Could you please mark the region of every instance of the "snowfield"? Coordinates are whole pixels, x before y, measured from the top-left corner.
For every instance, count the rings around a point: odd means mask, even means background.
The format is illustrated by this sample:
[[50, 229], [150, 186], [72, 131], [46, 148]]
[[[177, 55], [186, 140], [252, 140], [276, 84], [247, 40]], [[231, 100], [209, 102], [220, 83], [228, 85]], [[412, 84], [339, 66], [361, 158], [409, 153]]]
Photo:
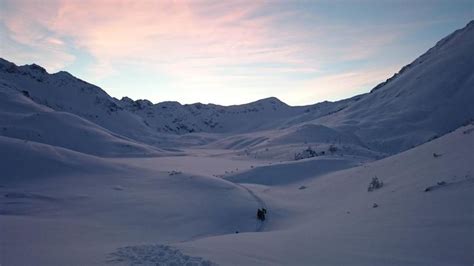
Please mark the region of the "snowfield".
[[[474, 261], [474, 215], [474, 169], [473, 165], [474, 137], [474, 126], [470, 125], [424, 145], [385, 159], [346, 170], [337, 171], [281, 186], [245, 184], [265, 201], [270, 211], [269, 219], [262, 234], [251, 233], [210, 237], [175, 245], [190, 254], [198, 254], [220, 264], [245, 265], [347, 265], [466, 265]], [[384, 182], [383, 187], [372, 192], [367, 192], [368, 184], [375, 175]], [[293, 176], [306, 175], [297, 164], [293, 164]], [[280, 170], [275, 165], [274, 174], [278, 176]], [[441, 157], [433, 157], [434, 152]], [[252, 180], [246, 177], [245, 182]]]
[[[391, 78], [377, 86], [369, 93], [336, 102], [325, 102], [307, 106], [289, 106], [274, 97], [243, 105], [225, 106], [200, 104], [182, 105], [176, 102], [152, 103], [146, 100], [115, 99], [99, 88], [64, 72], [50, 74], [38, 65], [19, 66], [0, 58], [0, 265], [472, 265], [474, 259], [474, 79], [474, 21], [451, 34]], [[255, 217], [258, 208], [269, 210], [264, 222]], [[370, 192], [369, 185], [375, 176], [384, 184]]]

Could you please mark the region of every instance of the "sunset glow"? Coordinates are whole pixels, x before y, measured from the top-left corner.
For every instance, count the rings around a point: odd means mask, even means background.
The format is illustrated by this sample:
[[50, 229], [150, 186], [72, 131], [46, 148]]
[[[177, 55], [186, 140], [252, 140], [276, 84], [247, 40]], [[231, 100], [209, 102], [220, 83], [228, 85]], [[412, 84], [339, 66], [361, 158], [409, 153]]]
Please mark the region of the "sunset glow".
[[273, 95], [292, 105], [308, 104], [326, 100], [337, 100], [368, 91], [379, 82], [383, 81], [430, 47], [439, 39], [455, 29], [464, 26], [474, 13], [472, 1], [458, 1], [456, 6], [447, 1], [414, 1], [401, 2], [383, 1], [367, 4], [362, 1], [112, 1], [12, 1], [0, 0], [0, 57], [22, 64], [36, 63], [46, 67], [49, 72], [64, 70], [99, 86], [115, 97], [129, 96], [134, 99], [146, 98], [154, 102], [174, 100], [184, 103], [209, 102], [226, 105], [244, 103]]

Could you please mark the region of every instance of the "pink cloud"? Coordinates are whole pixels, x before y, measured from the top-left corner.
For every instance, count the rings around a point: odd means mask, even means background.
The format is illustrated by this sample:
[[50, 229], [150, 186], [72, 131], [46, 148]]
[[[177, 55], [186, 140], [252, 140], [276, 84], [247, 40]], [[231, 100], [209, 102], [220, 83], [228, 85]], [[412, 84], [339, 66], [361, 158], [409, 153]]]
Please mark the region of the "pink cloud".
[[[298, 65], [295, 69], [317, 68], [325, 61], [342, 59], [349, 60], [367, 57], [377, 48], [393, 40], [395, 34], [379, 34], [374, 36], [346, 27], [320, 26], [309, 29], [303, 29], [287, 25], [283, 31], [272, 23], [279, 19], [285, 19], [298, 15], [288, 11], [266, 16], [251, 16], [256, 12], [264, 8], [267, 3], [258, 1], [225, 1], [221, 2], [187, 1], [134, 1], [128, 0], [120, 1], [98, 0], [71, 1], [59, 0], [46, 3], [32, 1], [16, 1], [17, 9], [21, 14], [12, 14], [6, 18], [6, 24], [15, 39], [24, 44], [37, 43], [44, 46], [59, 45], [64, 43], [63, 38], [72, 39], [75, 46], [88, 52], [97, 60], [95, 69], [103, 75], [113, 73], [114, 65], [126, 62], [133, 62], [161, 67], [163, 71], [179, 75], [184, 68], [209, 68], [226, 65], [261, 63]], [[328, 31], [340, 31], [338, 40], [325, 40]], [[320, 37], [321, 42], [307, 41], [308, 36], [315, 38]], [[180, 72], [172, 71], [179, 68]]]
[[268, 34], [268, 18], [247, 19], [246, 16], [261, 6], [260, 2], [222, 3], [201, 6], [198, 2], [174, 1], [122, 1], [118, 2], [102, 1], [63, 1], [58, 4], [55, 16], [50, 19], [44, 20], [42, 16], [36, 18], [49, 30], [60, 36], [67, 36], [73, 39], [78, 48], [86, 50], [97, 59], [97, 69], [106, 70], [110, 73], [113, 65], [126, 61], [138, 62], [150, 65], [163, 66], [162, 71], [171, 72], [175, 65], [187, 65], [191, 67], [205, 67], [246, 62], [250, 63], [262, 60], [279, 62], [289, 57], [283, 57], [282, 49], [272, 51], [266, 47], [272, 47], [266, 38]]
[[[228, 87], [244, 89], [234, 84], [259, 84], [263, 86], [282, 86], [281, 80], [273, 77], [295, 73], [316, 75], [331, 64], [352, 60], [366, 59], [396, 39], [401, 31], [395, 29], [385, 33], [376, 26], [362, 29], [341, 25], [316, 24], [306, 28], [291, 23], [292, 18], [300, 16], [293, 10], [263, 15], [261, 11], [274, 3], [255, 1], [136, 1], [86, 0], [80, 1], [52, 0], [47, 2], [18, 0], [10, 3], [16, 7], [10, 12], [2, 15], [2, 19], [15, 41], [33, 47], [42, 54], [50, 55], [37, 62], [59, 69], [75, 58], [69, 53], [67, 48], [86, 52], [96, 60], [88, 68], [87, 79], [100, 84], [100, 80], [113, 74], [119, 74], [118, 67], [124, 65], [151, 70], [170, 79], [172, 89], [189, 90], [196, 87], [215, 92]], [[314, 84], [341, 83], [335, 78], [341, 78], [347, 85], [352, 78], [355, 85], [362, 83], [359, 76], [336, 75], [323, 79], [317, 78]], [[311, 85], [301, 86], [311, 91]], [[26, 58], [26, 52], [17, 52]], [[48, 57], [52, 61], [45, 63]]]
[[[227, 48], [229, 43], [236, 44], [259, 42], [257, 34], [261, 25], [253, 24], [242, 27], [242, 25], [233, 25], [228, 20], [232, 18], [238, 20], [245, 12], [229, 10], [223, 14], [217, 14], [211, 18], [197, 16], [190, 5], [185, 2], [177, 1], [123, 1], [119, 4], [113, 5], [106, 1], [69, 1], [61, 4], [56, 17], [48, 27], [54, 31], [74, 37], [79, 45], [86, 48], [99, 57], [118, 56], [126, 56], [139, 52], [145, 52], [149, 54], [138, 54], [138, 56], [152, 56], [156, 55], [167, 56], [166, 52], [176, 53], [185, 52], [191, 48], [200, 53], [221, 53]], [[95, 7], [89, 10], [90, 5]]]

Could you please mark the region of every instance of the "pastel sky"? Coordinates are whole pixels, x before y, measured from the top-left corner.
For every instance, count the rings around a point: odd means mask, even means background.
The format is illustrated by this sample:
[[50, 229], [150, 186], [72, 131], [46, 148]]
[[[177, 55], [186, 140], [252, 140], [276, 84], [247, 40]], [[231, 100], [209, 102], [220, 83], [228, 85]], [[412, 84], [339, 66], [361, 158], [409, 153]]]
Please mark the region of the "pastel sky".
[[128, 1], [110, 0], [0, 0], [0, 56], [17, 64], [37, 63], [51, 72], [65, 70], [78, 77], [101, 87], [114, 97], [128, 96], [134, 99], [148, 99], [154, 102], [170, 100], [186, 103], [203, 102], [227, 105], [244, 103], [267, 97], [274, 96], [292, 105], [310, 104], [326, 100], [338, 100], [368, 91], [420, 55], [449, 33], [466, 25], [474, 16], [474, 0], [412, 0], [402, 1], [382, 0], [364, 1], [346, 0], [322, 1], [276, 0], [262, 1], [252, 0], [226, 1], [132, 0]]

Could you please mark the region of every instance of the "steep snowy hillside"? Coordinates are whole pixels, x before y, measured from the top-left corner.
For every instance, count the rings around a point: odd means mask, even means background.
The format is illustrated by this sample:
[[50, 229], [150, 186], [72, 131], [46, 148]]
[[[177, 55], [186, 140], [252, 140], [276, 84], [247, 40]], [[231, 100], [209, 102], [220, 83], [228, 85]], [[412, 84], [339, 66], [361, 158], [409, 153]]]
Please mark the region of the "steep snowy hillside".
[[474, 56], [474, 22], [470, 22], [466, 27], [457, 31], [446, 37], [412, 63], [406, 66], [391, 78], [377, 86], [370, 93], [333, 103], [322, 103], [306, 108], [305, 114], [296, 114], [276, 128], [256, 133], [227, 136], [213, 143], [211, 147], [246, 149], [245, 153], [254, 157], [289, 160], [294, 154], [303, 153], [308, 146], [319, 155], [323, 152], [327, 153], [331, 144], [344, 155], [364, 156], [370, 158], [378, 158], [397, 153], [443, 135], [474, 119]]
[[104, 156], [155, 156], [163, 153], [157, 148], [139, 143], [111, 132], [89, 121], [70, 113], [56, 111], [43, 105], [38, 104], [31, 100], [28, 91], [21, 92], [17, 90], [9, 88], [7, 84], [0, 83], [0, 136], [4, 136], [14, 138], [57, 146], [89, 154]]
[[364, 143], [373, 149], [391, 153], [402, 151], [431, 139], [442, 135], [474, 119], [474, 20], [464, 28], [456, 31], [440, 41], [436, 45], [410, 64], [404, 67], [390, 79], [374, 88], [371, 92], [341, 111], [331, 115], [315, 120], [314, 123], [319, 123], [345, 131], [352, 132], [365, 142]]
[[7, 87], [15, 89], [22, 92], [38, 104], [46, 106], [57, 111], [71, 113], [88, 120], [117, 134], [134, 139], [139, 141], [151, 143], [155, 142], [158, 137], [144, 122], [142, 118], [135, 115], [125, 110], [111, 97], [100, 88], [78, 79], [66, 72], [60, 72], [53, 74], [49, 74], [41, 67], [34, 64], [32, 65], [18, 66], [0, 58], [0, 83]]
[[[270, 140], [275, 136], [280, 136], [285, 128], [297, 126], [297, 128], [287, 131], [288, 139], [297, 139], [302, 124], [320, 124], [356, 138], [359, 145], [380, 152], [391, 154], [408, 149], [444, 134], [474, 119], [474, 105], [469, 103], [474, 100], [474, 37], [474, 22], [470, 22], [466, 27], [455, 32], [443, 39], [427, 52], [385, 82], [377, 86], [368, 94], [359, 95], [349, 99], [336, 102], [325, 102], [310, 106], [290, 107], [275, 98], [270, 98], [244, 105], [227, 107], [201, 104], [184, 105], [174, 102], [167, 102], [154, 105], [147, 101], [133, 101], [127, 98], [121, 100], [127, 104], [126, 108], [139, 115], [153, 128], [161, 132], [173, 132], [181, 134], [191, 132], [206, 132], [238, 134], [266, 130], [277, 130], [264, 138]], [[255, 146], [255, 141], [251, 140], [241, 142]], [[281, 137], [271, 143], [276, 145], [281, 143]], [[307, 136], [304, 141], [311, 142], [311, 137]], [[321, 132], [314, 132], [317, 137]], [[240, 139], [246, 139], [244, 134]]]

